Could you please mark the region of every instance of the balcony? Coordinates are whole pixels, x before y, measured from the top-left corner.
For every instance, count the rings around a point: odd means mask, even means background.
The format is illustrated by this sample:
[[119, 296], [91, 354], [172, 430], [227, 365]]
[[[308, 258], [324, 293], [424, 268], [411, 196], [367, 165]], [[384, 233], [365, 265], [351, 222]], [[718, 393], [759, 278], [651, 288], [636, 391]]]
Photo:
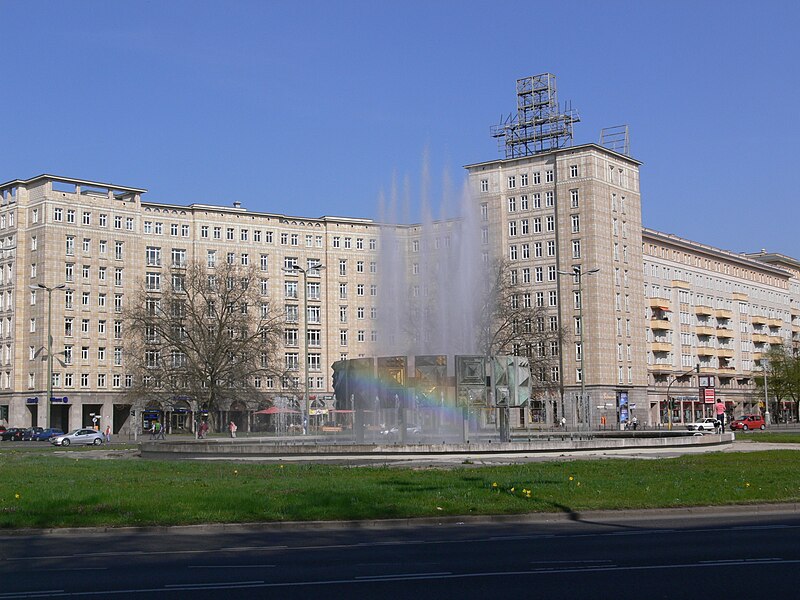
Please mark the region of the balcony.
[[792, 324], [791, 328], [793, 333], [800, 333], [800, 324]]
[[698, 325], [695, 329], [696, 334], [699, 336], [716, 336], [716, 330], [712, 327], [706, 326], [702, 326]]
[[768, 336], [769, 340], [770, 345], [782, 345], [785, 341], [784, 337], [776, 335], [770, 335]]
[[672, 328], [670, 321], [663, 319], [654, 319], [656, 318], [650, 320], [650, 326], [652, 330], [671, 330]]
[[780, 328], [784, 325], [784, 321], [782, 319], [770, 318], [769, 317], [767, 324], [770, 328]]
[[732, 298], [734, 301], [747, 302], [749, 298], [747, 294], [739, 292], [735, 292], [732, 294]]
[[697, 346], [697, 356], [715, 356], [716, 352], [715, 351], [716, 349], [710, 346]]
[[725, 327], [720, 327], [718, 326], [716, 330], [716, 336], [721, 339], [729, 339], [733, 338], [733, 330], [729, 328]]
[[735, 351], [731, 348], [717, 348], [717, 356], [723, 358], [734, 358]]
[[672, 352], [673, 348], [672, 343], [663, 341], [655, 341], [650, 343], [650, 347], [653, 352], [660, 352], [665, 353]]
[[714, 310], [711, 306], [703, 305], [695, 305], [695, 315], [701, 315], [710, 316], [714, 314]]
[[762, 344], [769, 343], [770, 336], [763, 334], [757, 333], [753, 333], [751, 337], [753, 342], [753, 343]]
[[752, 356], [753, 361], [760, 361], [765, 355], [764, 353], [760, 351], [756, 351], [756, 352], [751, 353], [751, 358]]
[[670, 301], [669, 299], [661, 298], [649, 298], [649, 304], [650, 308], [656, 309], [660, 309], [671, 313]]
[[648, 366], [648, 370], [653, 373], [664, 373], [668, 374], [673, 372], [673, 368], [672, 364], [664, 363], [656, 363]]
[[757, 325], [766, 325], [768, 321], [767, 317], [763, 315], [753, 315], [752, 314], [751, 319], [752, 324]]
[[715, 310], [715, 316], [719, 319], [731, 319], [733, 315], [731, 310], [718, 308], [716, 309]]

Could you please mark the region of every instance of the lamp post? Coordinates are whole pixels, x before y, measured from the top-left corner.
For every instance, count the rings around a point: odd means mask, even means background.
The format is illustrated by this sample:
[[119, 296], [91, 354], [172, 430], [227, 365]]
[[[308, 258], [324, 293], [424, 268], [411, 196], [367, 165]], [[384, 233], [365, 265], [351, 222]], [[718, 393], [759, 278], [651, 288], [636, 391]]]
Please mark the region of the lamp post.
[[288, 273], [295, 273], [299, 272], [303, 274], [304, 294], [304, 314], [303, 318], [304, 354], [304, 367], [303, 371], [304, 381], [304, 413], [305, 427], [303, 428], [304, 434], [308, 434], [310, 430], [310, 410], [308, 377], [309, 373], [308, 312], [308, 278], [309, 274], [318, 274], [318, 271], [325, 268], [322, 264], [309, 262], [308, 266], [305, 269], [296, 264], [289, 268], [283, 270]]
[[52, 374], [53, 368], [52, 339], [52, 292], [55, 290], [61, 290], [66, 289], [66, 284], [62, 283], [55, 286], [49, 287], [42, 283], [28, 286], [34, 290], [43, 290], [47, 291], [48, 301], [47, 354], [47, 395], [45, 400], [46, 428], [50, 429], [50, 405], [52, 393]]
[[598, 273], [600, 269], [596, 268], [583, 272], [580, 266], [575, 265], [571, 272], [559, 270], [557, 274], [571, 276], [577, 281], [580, 301], [578, 306], [580, 327], [579, 334], [579, 339], [581, 351], [581, 404], [583, 405], [584, 417], [587, 431], [591, 429], [590, 406], [586, 392], [586, 378], [587, 374], [586, 363], [586, 353], [584, 345], [584, 322], [582, 317], [583, 313], [582, 309], [584, 301], [583, 295], [582, 278], [585, 275], [592, 275]]

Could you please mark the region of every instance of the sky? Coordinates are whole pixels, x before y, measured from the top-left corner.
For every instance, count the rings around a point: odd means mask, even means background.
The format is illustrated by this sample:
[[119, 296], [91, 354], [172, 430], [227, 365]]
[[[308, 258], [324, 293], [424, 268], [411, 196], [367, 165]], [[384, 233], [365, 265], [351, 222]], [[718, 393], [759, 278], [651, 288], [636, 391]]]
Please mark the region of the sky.
[[597, 142], [602, 127], [629, 125], [632, 156], [641, 162], [643, 225], [736, 252], [767, 250], [800, 258], [795, 146], [800, 138], [797, 64], [800, 53], [800, 3], [785, 1], [584, 1], [372, 0], [358, 1], [0, 0], [0, 182], [49, 174], [148, 189], [145, 200], [178, 204], [239, 202], [249, 210], [310, 217], [326, 215], [379, 218], [379, 198], [407, 185], [413, 201], [410, 218], [417, 221], [425, 171], [431, 173], [428, 191], [434, 204], [444, 189], [464, 185], [464, 165], [502, 157], [489, 128], [515, 109], [515, 79], [547, 72], [557, 75], [559, 101], [570, 101], [582, 118], [575, 128], [575, 143]]

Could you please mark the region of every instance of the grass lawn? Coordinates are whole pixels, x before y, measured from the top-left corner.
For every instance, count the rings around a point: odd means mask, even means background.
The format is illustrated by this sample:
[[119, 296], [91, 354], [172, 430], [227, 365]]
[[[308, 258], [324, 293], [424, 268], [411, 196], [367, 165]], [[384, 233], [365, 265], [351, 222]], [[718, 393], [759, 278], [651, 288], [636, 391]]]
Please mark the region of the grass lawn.
[[757, 432], [748, 433], [736, 432], [736, 441], [766, 442], [773, 443], [796, 443], [800, 444], [800, 433], [792, 432], [778, 432], [761, 431]]
[[455, 468], [451, 470], [348, 467], [315, 465], [271, 465], [225, 462], [114, 460], [91, 460], [12, 450], [0, 452], [0, 528], [198, 524], [202, 523], [364, 519], [435, 516], [574, 511], [800, 501], [800, 452], [787, 450], [740, 453], [720, 453], [655, 460], [599, 460], [535, 463], [513, 466]]

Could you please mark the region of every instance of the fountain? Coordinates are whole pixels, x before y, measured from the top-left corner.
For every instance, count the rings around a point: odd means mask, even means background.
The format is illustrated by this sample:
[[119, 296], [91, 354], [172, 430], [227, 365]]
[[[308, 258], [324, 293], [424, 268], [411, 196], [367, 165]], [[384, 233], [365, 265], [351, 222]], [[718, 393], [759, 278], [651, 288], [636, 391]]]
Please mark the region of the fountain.
[[394, 187], [388, 205], [383, 207], [378, 268], [378, 358], [362, 358], [339, 361], [333, 364], [337, 410], [351, 413], [355, 442], [398, 442], [463, 443], [473, 439], [497, 439], [509, 441], [508, 407], [525, 405], [530, 395], [530, 375], [527, 358], [485, 355], [480, 336], [487, 327], [485, 305], [493, 300], [487, 287], [489, 262], [480, 255], [481, 234], [476, 206], [465, 185], [459, 199], [459, 213], [453, 218], [446, 215], [450, 185], [446, 183], [439, 217], [434, 219], [427, 189], [427, 168], [423, 169], [421, 194], [422, 223], [415, 225], [397, 225], [398, 195]]

